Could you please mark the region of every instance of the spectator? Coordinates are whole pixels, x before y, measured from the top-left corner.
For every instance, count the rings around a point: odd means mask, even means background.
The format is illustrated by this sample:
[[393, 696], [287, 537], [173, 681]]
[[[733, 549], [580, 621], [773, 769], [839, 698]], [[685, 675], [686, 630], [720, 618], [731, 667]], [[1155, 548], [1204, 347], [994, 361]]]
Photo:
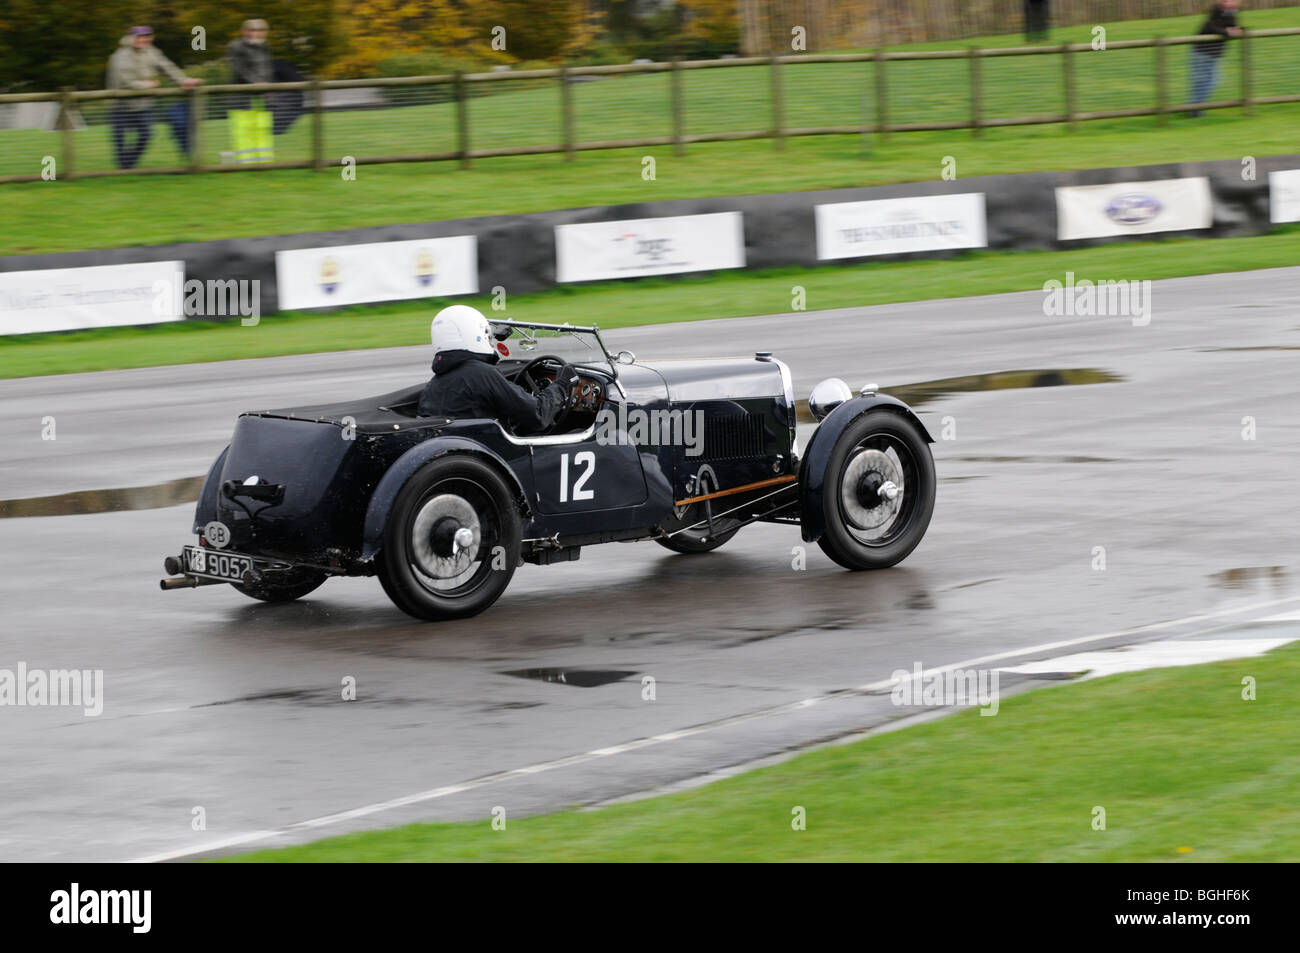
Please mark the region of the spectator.
[[1044, 41], [1048, 40], [1048, 0], [1024, 0], [1025, 34], [1027, 42]]
[[261, 19], [248, 19], [242, 24], [241, 38], [230, 43], [228, 47], [232, 84], [246, 84], [269, 83], [273, 80], [272, 56], [267, 41], [268, 23]]
[[[195, 86], [201, 81], [187, 77], [175, 64], [153, 45], [154, 35], [150, 26], [133, 26], [108, 61], [106, 88], [136, 90], [154, 88], [160, 85], [158, 77], [160, 70], [185, 89]], [[115, 101], [110, 116], [116, 162], [123, 169], [134, 168], [147, 147], [152, 134], [153, 104], [151, 98], [141, 97]]]
[[[1213, 5], [1198, 35], [1218, 35], [1221, 39], [1215, 41], [1195, 44], [1192, 48], [1192, 79], [1191, 102], [1197, 104], [1207, 102], [1219, 79], [1220, 60], [1226, 38], [1239, 36], [1243, 30], [1237, 25], [1236, 12], [1240, 5], [1239, 0], [1222, 0]], [[1199, 117], [1203, 115], [1203, 110], [1189, 112], [1190, 117]]]

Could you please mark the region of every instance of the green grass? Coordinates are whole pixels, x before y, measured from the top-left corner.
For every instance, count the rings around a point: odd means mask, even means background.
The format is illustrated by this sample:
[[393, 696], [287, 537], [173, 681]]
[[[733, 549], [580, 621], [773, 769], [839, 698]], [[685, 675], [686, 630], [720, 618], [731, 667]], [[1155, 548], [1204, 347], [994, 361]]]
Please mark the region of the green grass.
[[[1300, 751], [1295, 744], [1295, 711], [1300, 702], [1300, 646], [1290, 645], [1261, 658], [1126, 674], [1074, 685], [1051, 687], [1002, 700], [997, 716], [983, 717], [973, 710], [844, 746], [808, 752], [788, 761], [683, 793], [587, 811], [508, 819], [506, 831], [493, 831], [488, 822], [416, 825], [331, 838], [307, 845], [244, 855], [250, 861], [1123, 861], [1296, 861], [1300, 853]], [[1242, 701], [1242, 677], [1256, 678], [1258, 701]], [[792, 831], [792, 809], [806, 810], [807, 830]], [[1106, 809], [1106, 831], [1092, 830], [1093, 808]]]
[[[956, 157], [958, 176], [1226, 158], [1300, 151], [1300, 106], [1260, 107], [1252, 117], [1227, 109], [1195, 122], [1174, 117], [1163, 127], [1153, 117], [1087, 123], [1078, 133], [1056, 126], [987, 129], [979, 139], [967, 131], [899, 134], [871, 144], [853, 136], [790, 140], [781, 152], [770, 141], [691, 145], [683, 158], [664, 147], [581, 154], [573, 164], [551, 155], [480, 160], [468, 171], [450, 163], [361, 167], [357, 182], [344, 182], [337, 171], [128, 178], [0, 185], [8, 213], [0, 222], [0, 254], [22, 254], [236, 237], [692, 197], [844, 187], [937, 178], [944, 155]], [[326, 116], [326, 148], [331, 157], [455, 148], [455, 125], [452, 104], [441, 102], [389, 110], [334, 113]], [[662, 74], [605, 78], [573, 87], [578, 138], [617, 138], [669, 134], [668, 81]], [[786, 124], [793, 126], [854, 123], [873, 117], [871, 64], [797, 64], [783, 68]], [[766, 128], [771, 122], [766, 66], [690, 71], [685, 78], [688, 133]], [[553, 83], [480, 97], [472, 102], [472, 137], [475, 148], [559, 142], [559, 94]], [[963, 119], [969, 115], [965, 61], [929, 61], [890, 64], [890, 121]], [[1065, 111], [1058, 55], [990, 59], [983, 63], [984, 117]], [[1077, 108], [1088, 110], [1155, 103], [1152, 50], [1110, 50], [1076, 55]], [[1300, 40], [1287, 37], [1255, 40], [1256, 95], [1292, 92], [1300, 72]], [[0, 173], [38, 172], [41, 155], [60, 155], [59, 133], [0, 131]], [[1195, 31], [1196, 16], [1164, 21], [1130, 21], [1108, 25], [1109, 40]], [[76, 134], [78, 168], [110, 168], [108, 132], [99, 124]], [[303, 121], [276, 142], [279, 158], [306, 158], [311, 132]], [[1300, 26], [1300, 8], [1248, 13], [1251, 27]], [[179, 155], [160, 124], [146, 163], [174, 165]], [[1170, 97], [1186, 93], [1186, 48], [1170, 52]], [[224, 120], [213, 119], [203, 129], [209, 158], [227, 146]], [[1237, 95], [1240, 52], [1227, 53], [1220, 95]], [[1052, 41], [1089, 39], [1087, 26], [1058, 30]], [[641, 179], [641, 155], [657, 156], [658, 179]], [[1013, 34], [976, 41], [987, 46], [1021, 43]]]
[[[1290, 266], [1300, 260], [1300, 226], [1287, 226], [1270, 235], [1227, 239], [1165, 239], [1053, 252], [971, 252], [951, 259], [885, 262], [637, 280], [555, 288], [509, 299], [508, 317], [551, 323], [597, 323], [601, 329], [790, 311], [794, 286], [806, 288], [806, 308], [812, 311], [936, 298], [1040, 289], [1046, 280], [1074, 270], [1078, 277], [1151, 280], [1195, 274]], [[0, 378], [211, 361], [426, 343], [430, 316], [445, 302], [428, 299], [343, 309], [329, 314], [288, 313], [263, 318], [257, 326], [190, 321], [139, 328], [114, 328], [0, 338]], [[455, 299], [491, 313], [488, 296]], [[1157, 295], [1154, 320], [1162, 320]]]

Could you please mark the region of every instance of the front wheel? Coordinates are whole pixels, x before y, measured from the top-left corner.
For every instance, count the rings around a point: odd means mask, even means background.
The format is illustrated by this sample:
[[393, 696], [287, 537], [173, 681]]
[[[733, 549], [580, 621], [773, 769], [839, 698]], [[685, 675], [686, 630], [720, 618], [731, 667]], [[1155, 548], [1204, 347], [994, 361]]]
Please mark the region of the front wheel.
[[470, 617], [489, 607], [505, 590], [520, 559], [521, 520], [513, 491], [492, 466], [470, 455], [450, 455], [434, 459], [414, 474], [398, 493], [388, 517], [383, 546], [376, 561], [379, 579], [390, 599], [406, 613], [426, 621]]
[[929, 524], [935, 500], [936, 479], [931, 450], [919, 426], [910, 419], [890, 410], [876, 409], [863, 414], [841, 433], [830, 455], [823, 483], [823, 513], [825, 530], [818, 544], [833, 561], [850, 570], [882, 569], [900, 562], [919, 544]]

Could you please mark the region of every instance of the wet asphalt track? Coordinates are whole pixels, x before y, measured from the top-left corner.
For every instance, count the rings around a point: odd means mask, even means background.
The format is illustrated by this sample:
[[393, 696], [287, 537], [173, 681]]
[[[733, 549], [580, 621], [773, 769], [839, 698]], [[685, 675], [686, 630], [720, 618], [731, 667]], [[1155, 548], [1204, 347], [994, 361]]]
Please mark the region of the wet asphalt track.
[[[800, 398], [824, 375], [890, 386], [1011, 370], [1100, 369], [1120, 379], [1106, 384], [957, 392], [925, 401], [919, 411], [937, 437], [951, 417], [957, 437], [934, 444], [940, 483], [932, 527], [920, 548], [896, 570], [849, 575], [811, 547], [804, 572], [792, 570], [793, 527], [753, 525], [716, 554], [684, 558], [647, 543], [589, 548], [579, 563], [522, 568], [496, 608], [466, 623], [419, 625], [392, 608], [374, 579], [333, 580], [298, 605], [262, 606], [224, 586], [160, 593], [161, 559], [188, 539], [191, 506], [0, 519], [0, 667], [104, 669], [105, 713], [92, 719], [71, 708], [0, 708], [0, 859], [130, 859], [256, 847], [418, 819], [484, 819], [499, 804], [512, 816], [651, 790], [898, 717], [886, 693], [841, 691], [886, 682], [894, 670], [1006, 655], [1048, 642], [1120, 632], [1099, 646], [1206, 629], [1205, 620], [1125, 634], [1129, 629], [1216, 612], [1215, 621], [1252, 619], [1296, 596], [1300, 437], [1300, 268], [1157, 282], [1152, 324], [1139, 329], [1123, 318], [1044, 318], [1040, 292], [614, 331], [607, 339], [644, 357], [774, 351], [791, 365]], [[427, 350], [416, 347], [0, 382], [0, 496], [5, 500], [162, 483], [202, 474], [227, 438], [237, 411], [384, 392], [425, 377]], [[595, 688], [506, 674], [538, 668], [631, 673]], [[338, 701], [343, 677], [357, 678], [358, 701]], [[57, 440], [40, 440], [44, 416], [57, 418]], [[642, 676], [654, 676], [657, 700], [642, 701]], [[1244, 416], [1256, 418], [1257, 440], [1241, 439]], [[1092, 570], [1095, 546], [1106, 547], [1107, 571]], [[190, 829], [194, 807], [205, 808], [207, 830]]]

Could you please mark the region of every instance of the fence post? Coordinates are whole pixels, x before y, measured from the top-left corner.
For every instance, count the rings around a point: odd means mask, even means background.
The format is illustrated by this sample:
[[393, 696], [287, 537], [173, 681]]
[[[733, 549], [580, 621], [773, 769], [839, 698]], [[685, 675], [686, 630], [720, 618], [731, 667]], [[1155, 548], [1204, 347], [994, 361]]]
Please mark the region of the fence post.
[[312, 117], [312, 149], [313, 169], [317, 171], [323, 170], [325, 166], [323, 115], [323, 90], [321, 82], [318, 78], [313, 78], [311, 89], [313, 98]]
[[1063, 75], [1067, 122], [1068, 131], [1077, 131], [1076, 103], [1074, 73], [1071, 49], [1069, 43], [1063, 43], [1061, 48], [1063, 67]]
[[875, 73], [877, 128], [881, 141], [886, 141], [888, 133], [888, 90], [885, 64], [887, 55], [883, 49], [877, 48], [874, 55], [875, 65]]
[[971, 122], [974, 137], [981, 137], [981, 76], [979, 52], [977, 47], [971, 46], [968, 51], [970, 70]]
[[683, 95], [681, 62], [679, 57], [673, 57], [670, 77], [672, 120], [674, 147], [674, 154], [680, 156], [685, 154], [684, 141], [684, 99]]
[[74, 115], [75, 102], [72, 87], [66, 86], [62, 88], [61, 104], [63, 131], [62, 141], [63, 153], [63, 177], [70, 179], [75, 177], [75, 151], [74, 128], [75, 124]]
[[469, 168], [471, 164], [469, 153], [469, 124], [467, 95], [462, 72], [456, 71], [454, 78], [454, 88], [457, 107], [457, 124], [458, 150], [461, 168]]
[[1243, 28], [1240, 36], [1241, 58], [1241, 84], [1244, 115], [1249, 115], [1253, 113], [1252, 98], [1253, 93], [1252, 86], [1251, 67], [1252, 61], [1250, 53], [1251, 45], [1249, 41], [1251, 34], [1248, 29]]
[[569, 66], [561, 66], [559, 80], [561, 87], [561, 115], [564, 152], [566, 161], [573, 161], [575, 157], [574, 144], [574, 120], [571, 83], [569, 81]]
[[1167, 102], [1167, 45], [1163, 35], [1159, 35], [1154, 38], [1155, 42], [1155, 73], [1157, 120], [1158, 125], [1168, 125]]
[[784, 122], [780, 64], [776, 55], [772, 54], [769, 59], [769, 65], [771, 88], [774, 146], [778, 150], [782, 150], [784, 146]]
[[189, 91], [189, 114], [187, 118], [188, 136], [190, 152], [189, 159], [189, 171], [194, 174], [202, 170], [202, 118], [206, 103], [201, 86], [193, 86]]

